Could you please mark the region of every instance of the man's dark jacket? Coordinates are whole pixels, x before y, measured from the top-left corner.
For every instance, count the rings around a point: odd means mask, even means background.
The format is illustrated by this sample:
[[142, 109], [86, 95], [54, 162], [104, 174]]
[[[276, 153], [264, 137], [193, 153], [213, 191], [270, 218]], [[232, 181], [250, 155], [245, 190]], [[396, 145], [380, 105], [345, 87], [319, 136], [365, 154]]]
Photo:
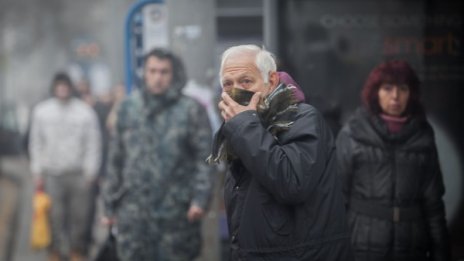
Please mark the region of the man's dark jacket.
[[299, 104], [290, 129], [280, 133], [275, 138], [261, 123], [256, 111], [244, 111], [224, 124], [224, 135], [238, 158], [230, 163], [225, 185], [225, 199], [230, 238], [232, 260], [318, 260], [324, 261], [339, 260], [352, 260], [341, 183], [337, 178], [335, 162], [334, 142], [331, 132], [318, 111], [312, 106], [305, 104]]

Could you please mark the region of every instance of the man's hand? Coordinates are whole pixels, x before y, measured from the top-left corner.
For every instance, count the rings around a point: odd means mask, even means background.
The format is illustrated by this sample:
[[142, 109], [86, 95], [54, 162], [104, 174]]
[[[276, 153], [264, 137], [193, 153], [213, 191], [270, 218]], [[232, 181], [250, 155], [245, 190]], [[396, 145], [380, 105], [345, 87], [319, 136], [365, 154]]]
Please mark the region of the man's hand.
[[108, 226], [116, 224], [116, 218], [112, 217], [102, 216], [100, 220], [100, 223], [103, 225]]
[[42, 177], [40, 177], [36, 179], [35, 182], [35, 190], [38, 191], [43, 191], [44, 189], [44, 181]]
[[204, 210], [198, 206], [194, 204], [192, 204], [187, 214], [188, 221], [192, 223], [193, 222], [199, 220], [203, 217], [204, 213]]
[[261, 94], [260, 92], [255, 93], [251, 99], [249, 105], [245, 106], [243, 106], [234, 101], [226, 92], [223, 92], [221, 96], [222, 98], [218, 105], [219, 109], [220, 109], [221, 115], [226, 122], [238, 114], [244, 111], [251, 110], [257, 110], [257, 106], [260, 100]]
[[91, 177], [84, 175], [84, 179], [86, 184], [88, 187], [92, 187], [99, 183], [99, 178], [97, 177]]

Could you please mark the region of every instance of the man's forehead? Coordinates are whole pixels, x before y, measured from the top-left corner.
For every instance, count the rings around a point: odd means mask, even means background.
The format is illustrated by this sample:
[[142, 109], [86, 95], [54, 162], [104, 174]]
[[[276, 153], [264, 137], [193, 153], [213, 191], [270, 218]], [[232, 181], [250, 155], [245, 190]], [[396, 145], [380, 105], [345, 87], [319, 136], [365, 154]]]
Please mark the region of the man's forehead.
[[255, 74], [250, 70], [225, 70], [227, 71], [223, 71], [222, 78], [224, 80], [226, 80], [232, 78], [239, 78], [250, 77], [254, 77]]
[[172, 65], [172, 61], [170, 59], [166, 58], [160, 58], [156, 56], [152, 56], [147, 59], [147, 64], [167, 64]]
[[242, 73], [240, 74], [247, 73], [255, 73], [259, 71], [254, 60], [245, 58], [241, 58], [243, 59], [229, 59], [225, 61], [222, 69], [222, 73], [230, 72], [233, 73]]
[[243, 52], [245, 53], [235, 53], [228, 56], [224, 61], [224, 65], [233, 64], [255, 64], [255, 61], [256, 55], [252, 53], [247, 53]]
[[252, 64], [236, 64], [232, 66], [224, 66], [223, 70], [222, 71], [222, 80], [233, 78], [255, 77], [259, 77], [260, 73], [256, 65]]

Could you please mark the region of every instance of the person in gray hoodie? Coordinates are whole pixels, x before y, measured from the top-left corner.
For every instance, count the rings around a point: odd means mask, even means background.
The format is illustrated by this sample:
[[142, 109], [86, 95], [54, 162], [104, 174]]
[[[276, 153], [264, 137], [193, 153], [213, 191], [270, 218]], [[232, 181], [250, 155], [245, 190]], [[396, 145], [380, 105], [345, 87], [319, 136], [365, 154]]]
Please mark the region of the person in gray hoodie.
[[87, 204], [89, 192], [98, 172], [101, 157], [100, 132], [96, 115], [93, 109], [85, 103], [73, 96], [73, 85], [68, 75], [64, 73], [57, 73], [53, 79], [51, 89], [52, 97], [38, 104], [33, 111], [29, 145], [31, 165], [31, 169], [37, 189], [43, 189], [50, 195], [52, 202], [50, 219], [51, 223], [52, 241], [50, 248], [50, 260], [57, 260], [64, 259], [71, 255], [72, 260], [83, 260], [88, 253], [88, 242], [86, 238], [85, 227], [88, 208]]

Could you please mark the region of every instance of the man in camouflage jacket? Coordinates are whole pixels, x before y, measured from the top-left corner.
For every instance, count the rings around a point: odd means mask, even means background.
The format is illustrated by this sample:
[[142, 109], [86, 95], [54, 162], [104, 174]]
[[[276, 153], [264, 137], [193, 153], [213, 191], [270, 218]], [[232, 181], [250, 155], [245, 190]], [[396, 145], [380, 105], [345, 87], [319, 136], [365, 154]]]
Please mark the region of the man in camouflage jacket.
[[117, 124], [110, 147], [107, 175], [103, 190], [108, 221], [116, 226], [117, 230], [116, 238], [118, 255], [121, 260], [192, 260], [199, 255], [201, 247], [201, 219], [206, 211], [212, 191], [212, 183], [211, 170], [204, 161], [209, 152], [212, 136], [206, 111], [198, 102], [180, 93], [186, 82], [186, 75], [181, 61], [171, 52], [161, 49], [155, 49], [146, 56], [144, 68], [144, 86], [124, 101], [119, 109]]

